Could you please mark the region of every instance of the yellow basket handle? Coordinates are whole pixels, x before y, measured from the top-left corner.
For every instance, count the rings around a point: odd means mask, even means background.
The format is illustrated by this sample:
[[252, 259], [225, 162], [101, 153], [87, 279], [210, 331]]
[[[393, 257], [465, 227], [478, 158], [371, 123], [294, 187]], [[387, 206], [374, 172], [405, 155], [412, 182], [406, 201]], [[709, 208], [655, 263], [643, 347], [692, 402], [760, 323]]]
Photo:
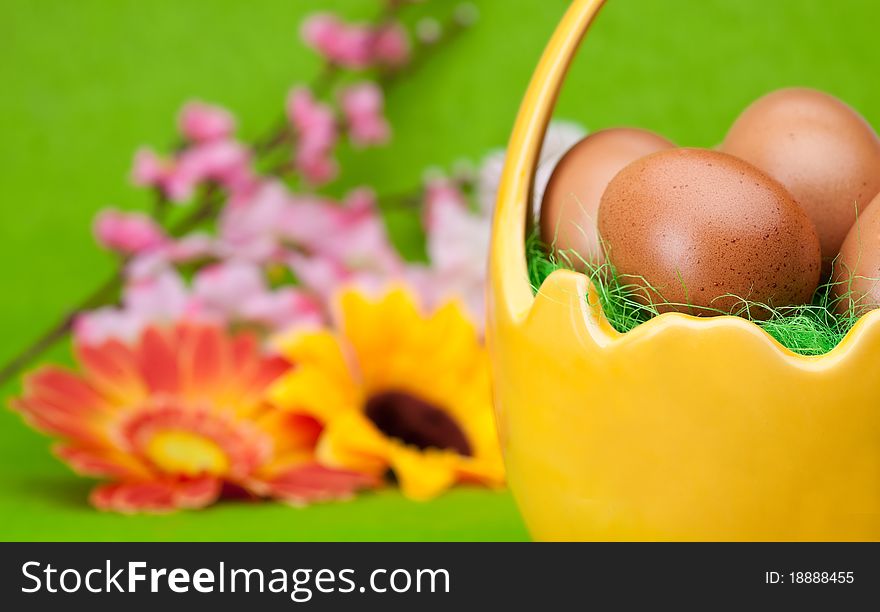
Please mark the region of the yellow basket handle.
[[503, 311], [510, 319], [517, 319], [530, 308], [533, 298], [528, 279], [524, 243], [531, 206], [533, 179], [546, 130], [567, 71], [579, 45], [605, 0], [574, 0], [550, 40], [534, 73], [519, 110], [508, 146], [506, 159], [498, 191], [489, 260], [490, 286], [490, 316], [497, 316]]

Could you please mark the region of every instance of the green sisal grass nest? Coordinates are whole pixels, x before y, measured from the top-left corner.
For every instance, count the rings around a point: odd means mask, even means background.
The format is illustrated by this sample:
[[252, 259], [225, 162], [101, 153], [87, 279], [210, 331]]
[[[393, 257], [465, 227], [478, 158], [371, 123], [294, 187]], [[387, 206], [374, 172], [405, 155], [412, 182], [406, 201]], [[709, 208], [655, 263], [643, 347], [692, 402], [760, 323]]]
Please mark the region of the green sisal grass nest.
[[[733, 313], [717, 310], [718, 315], [733, 314], [751, 320], [792, 352], [803, 355], [819, 355], [829, 352], [842, 340], [860, 316], [847, 293], [842, 297], [834, 297], [833, 283], [826, 283], [818, 288], [811, 304], [776, 307], [740, 299], [740, 306]], [[543, 282], [556, 269], [567, 269], [582, 272], [588, 276], [595, 287], [605, 317], [618, 332], [625, 333], [659, 314], [658, 307], [676, 305], [663, 300], [662, 295], [647, 284], [643, 279], [619, 274], [610, 263], [600, 265], [583, 260], [572, 253], [553, 254], [540, 240], [536, 232], [528, 238], [526, 245], [529, 279], [535, 293]], [[838, 313], [838, 306], [844, 299], [849, 306]], [[750, 317], [751, 312], [762, 312], [762, 317], [758, 319]]]

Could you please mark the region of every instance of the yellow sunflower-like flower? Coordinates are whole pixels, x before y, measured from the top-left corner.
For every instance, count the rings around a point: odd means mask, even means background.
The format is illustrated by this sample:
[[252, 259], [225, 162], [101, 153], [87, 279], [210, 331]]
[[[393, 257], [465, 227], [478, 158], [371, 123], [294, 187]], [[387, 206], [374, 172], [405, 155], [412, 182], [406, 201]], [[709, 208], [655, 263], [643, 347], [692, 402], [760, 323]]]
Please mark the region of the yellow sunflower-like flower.
[[351, 289], [342, 293], [337, 300], [338, 331], [301, 332], [279, 340], [280, 351], [297, 366], [277, 380], [269, 390], [270, 399], [281, 407], [310, 415], [326, 426], [318, 442], [317, 457], [325, 465], [358, 471], [377, 476], [392, 472], [406, 497], [422, 500], [432, 498], [458, 482], [497, 485], [503, 484], [503, 468], [491, 404], [487, 356], [478, 335], [458, 304], [451, 302], [425, 317], [409, 294], [403, 289], [394, 289], [375, 301]]

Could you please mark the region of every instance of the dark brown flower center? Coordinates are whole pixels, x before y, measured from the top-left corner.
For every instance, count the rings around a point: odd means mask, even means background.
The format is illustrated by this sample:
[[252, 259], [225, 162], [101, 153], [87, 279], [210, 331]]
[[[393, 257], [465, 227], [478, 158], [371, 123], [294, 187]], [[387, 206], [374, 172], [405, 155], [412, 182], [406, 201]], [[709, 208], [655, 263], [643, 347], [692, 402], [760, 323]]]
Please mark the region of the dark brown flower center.
[[464, 432], [448, 414], [436, 406], [419, 398], [404, 392], [390, 391], [372, 396], [366, 403], [365, 413], [378, 429], [386, 435], [422, 449], [432, 448], [453, 450], [462, 455], [470, 456], [472, 451]]

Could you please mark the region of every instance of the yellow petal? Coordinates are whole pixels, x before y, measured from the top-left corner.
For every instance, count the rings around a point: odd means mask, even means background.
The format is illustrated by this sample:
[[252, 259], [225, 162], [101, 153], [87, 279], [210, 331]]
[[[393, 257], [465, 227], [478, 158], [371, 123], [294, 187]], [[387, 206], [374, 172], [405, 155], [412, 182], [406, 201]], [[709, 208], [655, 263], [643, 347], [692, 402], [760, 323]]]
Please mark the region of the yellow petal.
[[361, 403], [362, 399], [351, 374], [338, 341], [329, 331], [298, 333], [281, 338], [276, 342], [280, 349], [294, 365], [292, 370], [278, 379], [269, 389], [268, 398], [279, 407], [306, 413], [325, 423], [346, 410], [353, 409]]
[[466, 482], [492, 486], [500, 486], [504, 484], [505, 473], [500, 454], [496, 457], [469, 457], [463, 458], [456, 464], [456, 473], [460, 482]]
[[419, 501], [427, 501], [437, 496], [452, 486], [456, 481], [456, 464], [460, 457], [451, 451], [421, 450], [395, 443], [391, 451], [391, 466], [399, 482], [402, 493], [408, 498]]
[[281, 377], [268, 390], [268, 400], [279, 407], [311, 415], [322, 423], [327, 423], [340, 414], [357, 407], [360, 401], [356, 388], [349, 377], [340, 379], [321, 369], [308, 365], [296, 366], [292, 372]]
[[408, 339], [425, 327], [415, 302], [404, 289], [393, 289], [377, 301], [372, 301], [362, 294], [354, 291], [344, 291], [339, 298], [340, 315], [343, 331], [351, 346], [358, 364], [363, 383], [368, 390], [386, 390], [404, 379], [406, 373], [414, 369], [413, 365], [418, 363], [416, 358], [421, 354], [406, 349]]
[[350, 370], [338, 338], [332, 333], [328, 331], [295, 331], [279, 337], [273, 342], [282, 354], [295, 365], [307, 364], [324, 370], [339, 378], [348, 377]]
[[352, 470], [375, 475], [383, 475], [390, 467], [389, 454], [392, 443], [359, 411], [350, 411], [331, 421], [319, 439], [316, 455], [320, 462], [331, 467], [346, 468]]

